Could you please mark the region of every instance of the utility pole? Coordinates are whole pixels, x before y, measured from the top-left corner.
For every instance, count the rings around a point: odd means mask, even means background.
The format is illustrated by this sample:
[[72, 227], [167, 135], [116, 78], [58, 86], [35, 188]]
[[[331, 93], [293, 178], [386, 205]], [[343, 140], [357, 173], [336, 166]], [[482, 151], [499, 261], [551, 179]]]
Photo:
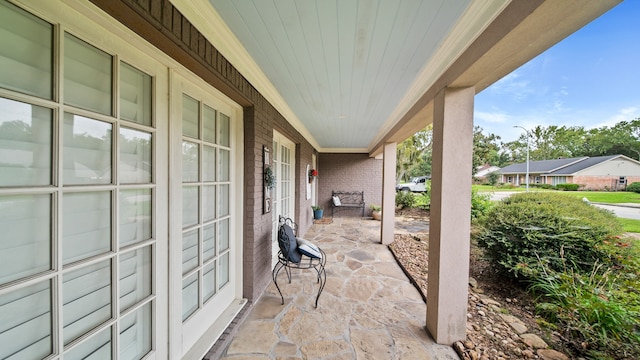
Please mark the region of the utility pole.
[[529, 156], [530, 158], [529, 151], [530, 151], [529, 146], [529, 136], [530, 138], [529, 132], [525, 127], [515, 125], [514, 128], [520, 128], [524, 130], [526, 134], [526, 176], [525, 180], [526, 186], [526, 192], [530, 191], [529, 190], [529, 165], [530, 161]]

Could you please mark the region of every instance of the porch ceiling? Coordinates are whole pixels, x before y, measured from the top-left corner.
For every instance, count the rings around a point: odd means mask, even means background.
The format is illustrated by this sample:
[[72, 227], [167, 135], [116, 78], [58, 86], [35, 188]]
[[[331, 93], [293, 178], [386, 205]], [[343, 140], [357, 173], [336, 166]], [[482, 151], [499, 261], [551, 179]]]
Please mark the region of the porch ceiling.
[[304, 0], [174, 0], [175, 5], [199, 27], [225, 57], [321, 152], [367, 152], [375, 156], [384, 142], [402, 140], [431, 122], [430, 104], [436, 92], [447, 86], [472, 86], [480, 91], [614, 6], [620, 0], [521, 0], [409, 0], [399, 1], [377, 0]]

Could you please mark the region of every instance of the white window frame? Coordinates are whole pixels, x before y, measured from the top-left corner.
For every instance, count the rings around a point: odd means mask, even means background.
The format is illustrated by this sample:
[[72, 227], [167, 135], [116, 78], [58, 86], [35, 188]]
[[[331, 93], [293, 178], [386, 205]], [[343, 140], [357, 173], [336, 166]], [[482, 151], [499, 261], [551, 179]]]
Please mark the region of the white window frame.
[[[230, 322], [246, 303], [246, 299], [242, 299], [242, 242], [243, 236], [242, 221], [243, 207], [242, 203], [243, 181], [243, 132], [241, 124], [242, 108], [216, 89], [187, 71], [177, 69], [170, 71], [170, 81], [172, 85], [170, 92], [170, 102], [172, 110], [172, 121], [170, 125], [170, 173], [179, 174], [170, 179], [170, 197], [172, 205], [169, 221], [170, 245], [170, 269], [177, 269], [171, 272], [169, 280], [169, 296], [170, 358], [202, 358], [216, 339], [221, 335]], [[231, 117], [230, 124], [231, 155], [230, 164], [231, 187], [230, 192], [230, 207], [231, 219], [229, 231], [231, 251], [230, 266], [230, 285], [222, 290], [231, 292], [217, 295], [233, 301], [225, 308], [217, 307], [214, 301], [203, 304], [199, 310], [183, 322], [182, 317], [182, 159], [182, 109], [181, 105], [183, 93], [197, 100], [204, 100], [207, 105]]]

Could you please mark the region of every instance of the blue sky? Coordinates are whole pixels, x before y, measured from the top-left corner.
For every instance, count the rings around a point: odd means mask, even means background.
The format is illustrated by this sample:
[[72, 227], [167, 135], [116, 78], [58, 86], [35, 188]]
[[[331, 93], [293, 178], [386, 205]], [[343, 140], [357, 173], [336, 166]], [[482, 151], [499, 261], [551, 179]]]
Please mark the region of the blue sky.
[[518, 125], [531, 129], [538, 125], [582, 126], [587, 129], [604, 126], [610, 126], [620, 121], [640, 118], [640, 22], [640, 0], [626, 0], [573, 34], [486, 89], [475, 97], [474, 124], [479, 126], [486, 132], [501, 136], [503, 142], [515, 141], [524, 130], [512, 127]]

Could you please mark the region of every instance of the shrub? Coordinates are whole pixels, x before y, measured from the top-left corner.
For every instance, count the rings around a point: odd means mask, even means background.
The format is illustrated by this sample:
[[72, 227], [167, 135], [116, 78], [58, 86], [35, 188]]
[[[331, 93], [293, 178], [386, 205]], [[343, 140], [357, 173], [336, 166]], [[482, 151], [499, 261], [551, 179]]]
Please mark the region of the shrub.
[[498, 180], [500, 175], [496, 172], [492, 172], [486, 175], [488, 176], [486, 177], [489, 185], [494, 186], [498, 183]]
[[481, 219], [489, 210], [493, 205], [490, 194], [486, 193], [479, 193], [475, 190], [472, 190], [471, 199], [471, 219], [474, 220]]
[[401, 192], [396, 192], [395, 201], [397, 207], [402, 208], [412, 208], [415, 202], [415, 199], [414, 195], [410, 192], [400, 191]]
[[430, 210], [430, 193], [428, 192], [424, 192], [414, 196], [414, 200], [415, 200], [414, 206], [424, 210]]
[[640, 193], [640, 182], [634, 182], [628, 185], [627, 186], [626, 191], [631, 192]]
[[567, 191], [577, 191], [580, 185], [578, 184], [562, 183], [564, 184], [558, 184], [554, 187], [558, 190]]
[[480, 246], [486, 248], [487, 255], [499, 269], [510, 276], [516, 277], [533, 278], [541, 271], [541, 264], [555, 271], [562, 271], [563, 263], [559, 254], [563, 254], [567, 262], [584, 271], [589, 271], [595, 262], [609, 262], [607, 252], [602, 250], [601, 246], [606, 237], [616, 235], [622, 232], [622, 228], [612, 213], [590, 205], [579, 199], [546, 192], [514, 194], [491, 208], [481, 224], [481, 228], [475, 236]]
[[554, 189], [555, 187], [553, 185], [549, 184], [530, 184], [530, 187], [532, 187], [544, 189]]

